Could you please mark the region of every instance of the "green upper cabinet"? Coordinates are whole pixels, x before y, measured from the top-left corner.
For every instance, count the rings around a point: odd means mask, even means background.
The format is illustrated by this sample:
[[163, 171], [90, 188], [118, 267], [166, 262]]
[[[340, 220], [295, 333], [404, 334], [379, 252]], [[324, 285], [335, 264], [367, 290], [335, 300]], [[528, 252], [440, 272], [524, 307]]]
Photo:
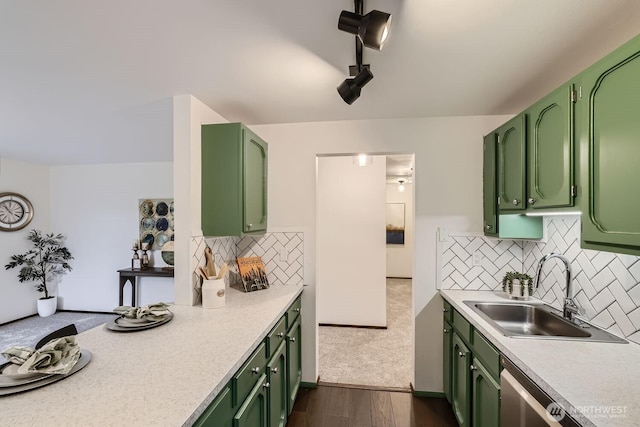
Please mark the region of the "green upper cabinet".
[[497, 130], [498, 144], [498, 185], [499, 207], [499, 212], [523, 211], [526, 207], [526, 201], [525, 197], [526, 193], [526, 177], [525, 173], [526, 163], [526, 115], [520, 114], [506, 123]]
[[529, 118], [528, 141], [528, 204], [531, 209], [566, 207], [573, 206], [575, 193], [574, 180], [574, 103], [576, 99], [576, 93], [572, 84], [567, 84], [556, 90], [529, 108], [526, 113]]
[[491, 133], [484, 137], [483, 150], [483, 205], [484, 219], [483, 226], [485, 235], [496, 236], [498, 232], [497, 192], [496, 172], [497, 148], [497, 133]]
[[267, 177], [268, 145], [249, 129], [240, 123], [202, 125], [202, 161], [201, 220], [203, 235], [208, 236], [238, 236], [251, 233], [265, 233], [267, 226]]
[[581, 123], [580, 136], [580, 150], [587, 156], [581, 156], [587, 167], [581, 167], [581, 179], [587, 194], [582, 203], [582, 235], [583, 247], [634, 254], [640, 254], [640, 221], [637, 214], [640, 209], [640, 192], [636, 190], [640, 179], [640, 100], [640, 37], [636, 37], [582, 73], [582, 95], [577, 114]]

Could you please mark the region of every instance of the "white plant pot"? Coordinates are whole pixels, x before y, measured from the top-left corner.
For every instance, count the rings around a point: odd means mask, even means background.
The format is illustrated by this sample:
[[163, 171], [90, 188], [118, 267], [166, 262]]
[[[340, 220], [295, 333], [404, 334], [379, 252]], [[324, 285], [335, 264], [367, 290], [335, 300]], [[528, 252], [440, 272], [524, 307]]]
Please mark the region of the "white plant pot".
[[[519, 299], [526, 300], [530, 297], [529, 293], [529, 289], [527, 285], [522, 285], [518, 279], [514, 279], [512, 286], [512, 290], [510, 294], [509, 295], [510, 298], [515, 299]], [[521, 288], [524, 288], [522, 292]]]
[[38, 314], [42, 317], [47, 317], [54, 314], [57, 309], [57, 296], [54, 296], [47, 299], [38, 299], [37, 304]]

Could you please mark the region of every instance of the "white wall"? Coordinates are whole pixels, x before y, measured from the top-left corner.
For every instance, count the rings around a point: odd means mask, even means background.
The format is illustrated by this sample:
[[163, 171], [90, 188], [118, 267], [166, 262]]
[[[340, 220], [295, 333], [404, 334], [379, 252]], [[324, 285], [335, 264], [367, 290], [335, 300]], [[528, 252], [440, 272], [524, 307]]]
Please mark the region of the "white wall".
[[[436, 270], [435, 237], [438, 226], [458, 230], [480, 231], [482, 224], [482, 136], [506, 121], [511, 116], [493, 116], [489, 117], [461, 117], [373, 120], [284, 124], [251, 126], [269, 145], [269, 227], [302, 227], [314, 231], [316, 222], [315, 163], [317, 154], [354, 153], [362, 152], [388, 154], [415, 153], [415, 229], [414, 306], [416, 345], [415, 353], [416, 369], [415, 389], [423, 391], [442, 391], [441, 300], [436, 291]], [[304, 289], [303, 306], [306, 315], [303, 320], [304, 354], [316, 354], [317, 330], [315, 293], [316, 275], [315, 236], [312, 232], [305, 234], [305, 242], [310, 251], [305, 253], [305, 282], [311, 285]], [[308, 357], [303, 360], [303, 381], [315, 381], [318, 372], [314, 358]]]
[[[66, 244], [74, 257], [71, 263], [73, 270], [63, 277], [59, 285], [59, 308], [71, 310], [110, 311], [118, 305], [118, 269], [130, 267], [132, 242], [139, 237], [139, 222], [138, 200], [145, 198], [173, 198], [173, 164], [169, 162], [158, 163], [112, 164], [70, 166], [51, 166], [50, 173], [51, 212], [50, 218], [51, 231], [67, 236]], [[170, 302], [174, 301], [173, 280], [165, 278], [139, 278], [137, 304], [145, 304], [161, 301]], [[159, 251], [152, 251], [155, 265], [163, 266]], [[130, 304], [130, 284], [125, 287], [125, 304]], [[176, 208], [176, 218], [182, 214]]]
[[409, 183], [404, 183], [405, 191], [402, 192], [398, 191], [398, 184], [386, 184], [386, 203], [405, 203], [405, 240], [404, 245], [387, 245], [386, 250], [386, 277], [405, 278], [411, 278], [413, 274], [414, 234], [413, 218], [414, 214], [413, 192], [414, 188], [413, 184]]
[[43, 295], [34, 289], [35, 282], [19, 282], [17, 276], [19, 269], [4, 270], [4, 266], [10, 261], [11, 255], [22, 253], [31, 248], [30, 242], [26, 240], [28, 232], [35, 228], [49, 233], [49, 168], [43, 165], [33, 164], [2, 158], [0, 158], [0, 192], [13, 192], [23, 195], [32, 203], [34, 210], [34, 215], [30, 224], [22, 230], [11, 232], [0, 232], [0, 324], [37, 313], [36, 300]]
[[202, 234], [201, 225], [201, 125], [228, 122], [224, 118], [197, 99], [190, 95], [174, 96], [174, 146], [174, 168], [176, 172], [174, 178], [175, 195], [174, 200], [176, 211], [182, 213], [175, 216], [175, 245], [174, 249], [175, 263], [175, 300], [176, 304], [193, 305], [197, 303], [193, 290], [197, 279], [193, 273], [197, 267], [197, 259], [193, 256], [197, 246], [195, 238], [201, 238]]
[[365, 166], [354, 165], [352, 156], [318, 157], [317, 162], [317, 256], [318, 301], [318, 323], [386, 327], [385, 240], [385, 197], [386, 156], [372, 156], [372, 164]]

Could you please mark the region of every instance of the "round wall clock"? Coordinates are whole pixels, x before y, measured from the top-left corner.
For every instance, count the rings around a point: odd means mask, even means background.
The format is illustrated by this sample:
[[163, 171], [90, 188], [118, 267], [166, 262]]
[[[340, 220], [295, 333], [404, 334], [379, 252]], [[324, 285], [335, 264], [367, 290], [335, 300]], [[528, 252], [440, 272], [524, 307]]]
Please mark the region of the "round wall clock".
[[0, 231], [17, 231], [27, 226], [31, 221], [33, 217], [33, 206], [27, 198], [19, 194], [15, 193], [6, 192], [4, 193], [0, 193]]

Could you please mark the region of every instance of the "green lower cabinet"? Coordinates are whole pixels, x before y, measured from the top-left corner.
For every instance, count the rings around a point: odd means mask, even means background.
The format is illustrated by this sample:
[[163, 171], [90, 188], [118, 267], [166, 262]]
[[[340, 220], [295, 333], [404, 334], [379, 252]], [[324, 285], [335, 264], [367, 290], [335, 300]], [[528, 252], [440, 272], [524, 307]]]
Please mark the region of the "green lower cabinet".
[[500, 424], [500, 387], [499, 383], [480, 362], [477, 358], [474, 358], [470, 369], [472, 373], [472, 406], [471, 410], [472, 414], [472, 427], [498, 427]]
[[233, 419], [233, 427], [268, 427], [267, 406], [267, 391], [269, 387], [266, 375], [263, 373], [259, 378], [249, 395], [235, 415]]
[[282, 342], [267, 365], [267, 376], [269, 385], [268, 396], [268, 411], [269, 427], [283, 427], [286, 425], [288, 414], [287, 410], [288, 406], [287, 381], [286, 373], [287, 369], [286, 346], [284, 342]]
[[232, 402], [232, 395], [230, 386], [226, 386], [222, 391], [194, 424], [195, 427], [233, 427], [233, 422], [234, 409]]
[[301, 323], [299, 317], [286, 334], [287, 383], [288, 403], [288, 414], [290, 414], [293, 408], [302, 378], [301, 366], [302, 362], [301, 339]]
[[445, 321], [443, 331], [443, 381], [444, 391], [447, 401], [451, 404], [451, 363], [452, 341], [452, 337], [453, 333], [451, 325]]
[[471, 352], [458, 335], [454, 332], [452, 340], [451, 371], [452, 378], [451, 387], [451, 402], [454, 414], [460, 427], [471, 427], [471, 400], [472, 396], [471, 383], [471, 373], [470, 369], [471, 363]]

